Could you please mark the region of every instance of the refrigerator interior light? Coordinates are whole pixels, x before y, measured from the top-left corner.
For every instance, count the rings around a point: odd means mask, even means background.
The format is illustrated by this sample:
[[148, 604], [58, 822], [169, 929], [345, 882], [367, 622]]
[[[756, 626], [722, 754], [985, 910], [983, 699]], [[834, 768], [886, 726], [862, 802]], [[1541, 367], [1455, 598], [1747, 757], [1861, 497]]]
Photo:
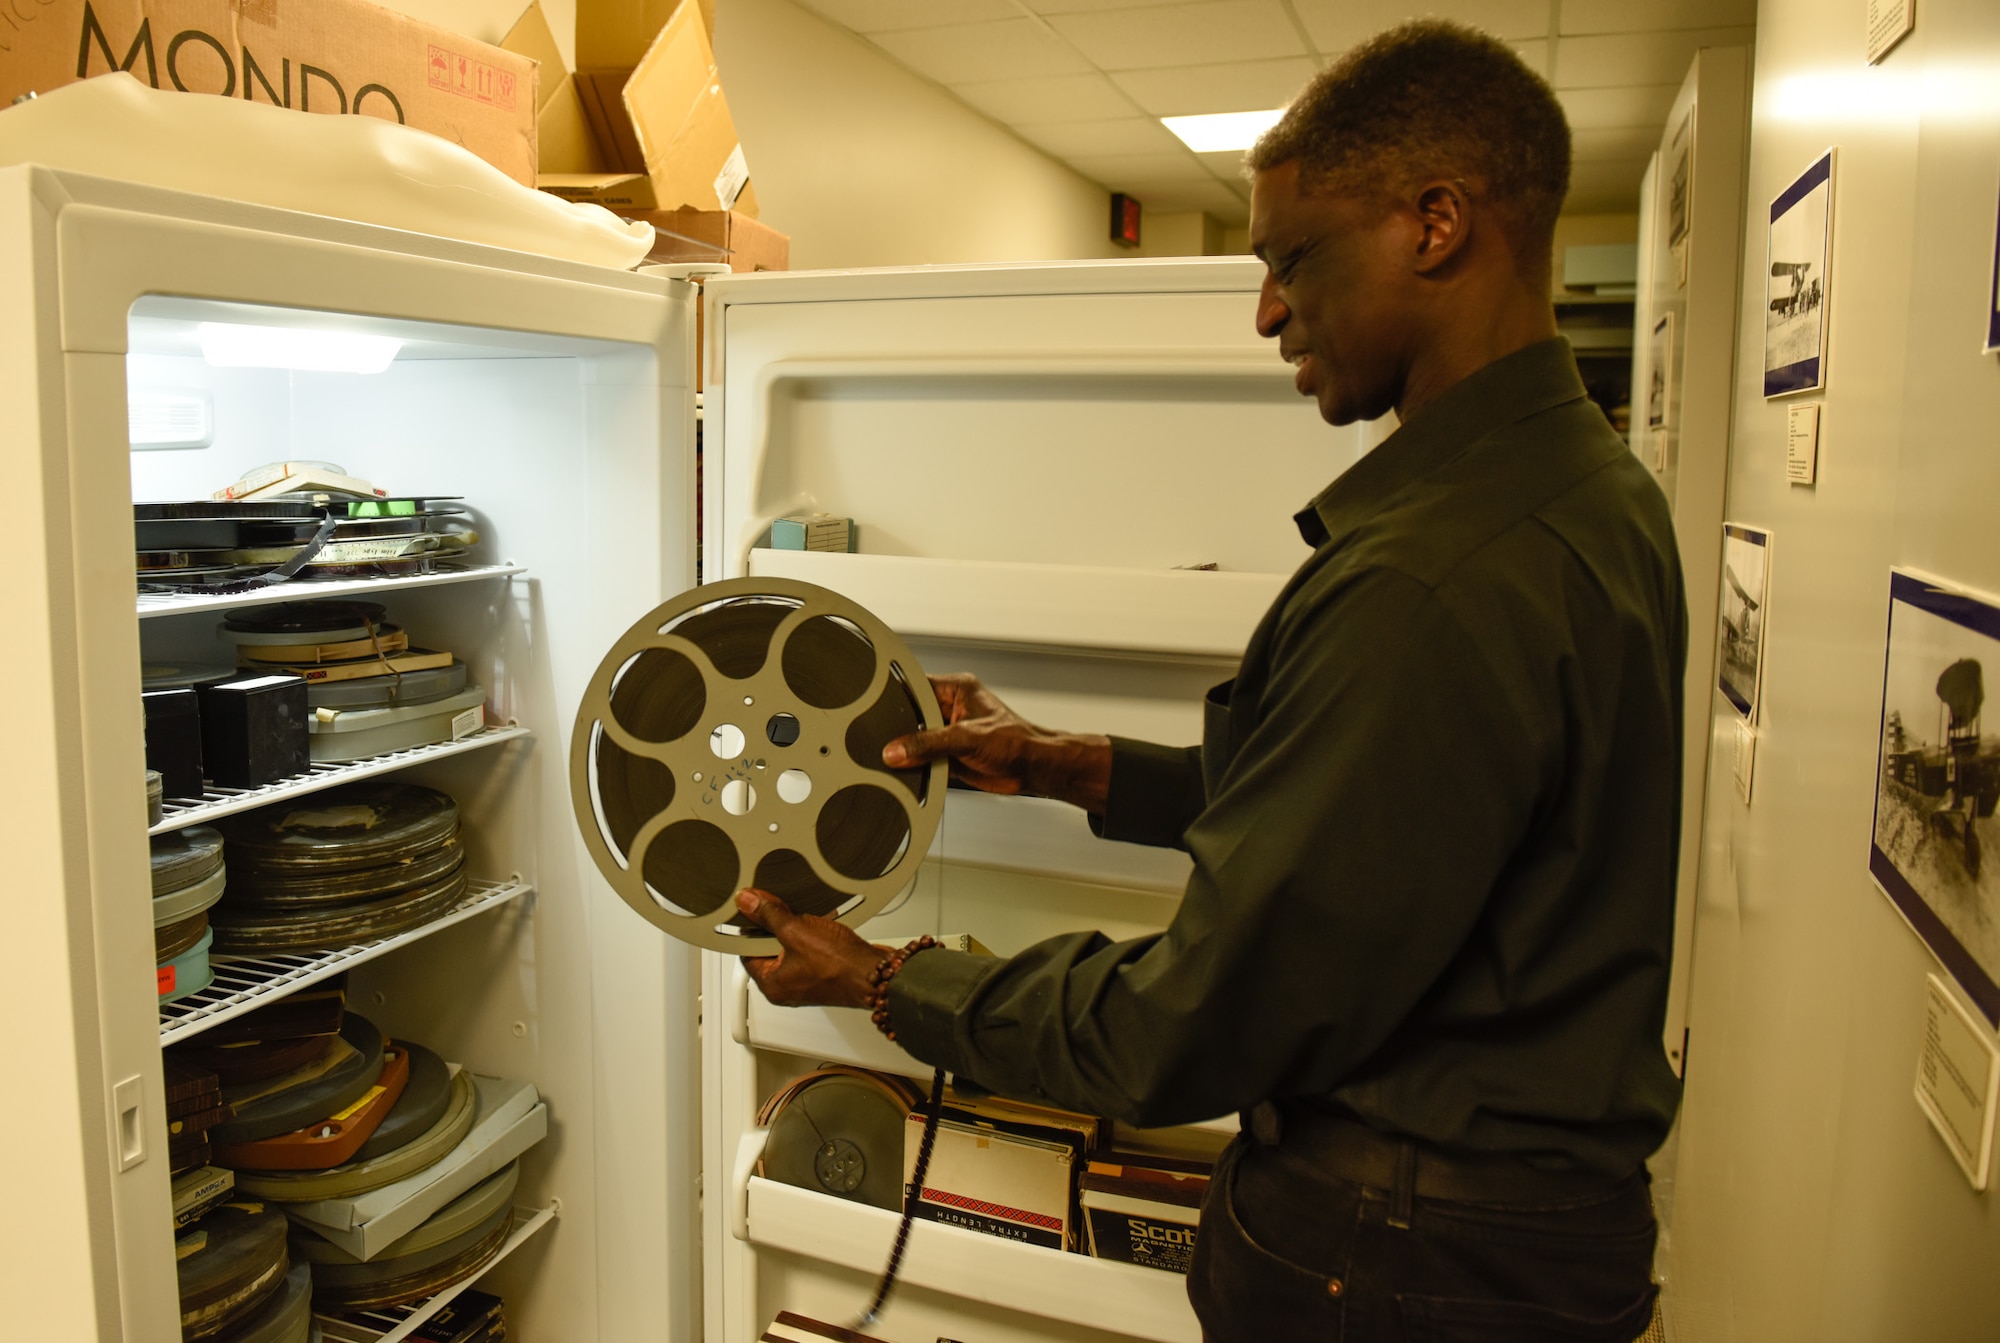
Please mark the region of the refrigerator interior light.
[[1286, 109], [1276, 108], [1256, 111], [1163, 117], [1161, 123], [1191, 149], [1201, 153], [1245, 150], [1251, 147], [1261, 135], [1278, 121]]
[[274, 368], [301, 371], [371, 374], [385, 371], [403, 345], [401, 338], [364, 333], [228, 323], [201, 322], [195, 333], [206, 363], [216, 367]]

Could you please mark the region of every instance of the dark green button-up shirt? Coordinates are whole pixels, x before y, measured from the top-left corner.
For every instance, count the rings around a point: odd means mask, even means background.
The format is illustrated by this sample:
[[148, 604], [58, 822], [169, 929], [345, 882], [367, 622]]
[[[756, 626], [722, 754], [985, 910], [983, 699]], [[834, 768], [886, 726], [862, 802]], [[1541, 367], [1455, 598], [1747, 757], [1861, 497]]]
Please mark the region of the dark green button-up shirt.
[[911, 959], [893, 982], [889, 1008], [901, 1042], [915, 1055], [995, 1090], [1148, 1125], [1200, 1120], [1280, 1097], [1318, 1097], [1376, 1127], [1461, 1149], [1514, 1152], [1551, 1165], [1630, 1171], [1663, 1140], [1679, 1097], [1661, 1042], [1669, 971], [1678, 834], [1686, 607], [1669, 514], [1657, 486], [1585, 396], [1568, 345], [1558, 338], [1503, 357], [1450, 389], [1339, 478], [1297, 520], [1313, 551], [1253, 634], [1236, 680], [1210, 693], [1203, 747], [1179, 749], [1117, 739], [1102, 834], [1187, 849], [1195, 866], [1179, 910], [1163, 934], [1116, 943], [1091, 932], [1053, 938], [1006, 959], [934, 951]]

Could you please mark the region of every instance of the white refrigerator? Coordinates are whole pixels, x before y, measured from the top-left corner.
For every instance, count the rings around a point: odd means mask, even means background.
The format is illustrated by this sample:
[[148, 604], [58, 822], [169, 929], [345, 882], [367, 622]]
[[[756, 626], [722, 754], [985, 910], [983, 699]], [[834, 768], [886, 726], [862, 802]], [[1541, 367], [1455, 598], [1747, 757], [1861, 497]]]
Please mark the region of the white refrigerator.
[[[770, 1009], [729, 957], [688, 951], [626, 909], [590, 865], [568, 797], [569, 735], [588, 677], [626, 626], [696, 581], [696, 291], [678, 278], [620, 273], [447, 240], [21, 167], [0, 170], [0, 423], [13, 514], [0, 532], [13, 656], [0, 660], [0, 690], [12, 712], [0, 841], [12, 860], [10, 969], [0, 975], [12, 1093], [0, 1169], [17, 1211], [0, 1232], [0, 1278], [20, 1337], [166, 1342], [178, 1336], [160, 1048], [342, 969], [356, 1010], [480, 1073], [532, 1080], [550, 1108], [550, 1135], [525, 1158], [510, 1252], [480, 1282], [506, 1297], [510, 1339], [751, 1343], [781, 1309], [848, 1324], [865, 1304], [894, 1232], [891, 1214], [756, 1177], [758, 1103], [790, 1078], [830, 1060], [929, 1076], [855, 1012]], [[1256, 619], [1306, 551], [1290, 515], [1374, 441], [1371, 428], [1328, 429], [1251, 323], [1260, 265], [1220, 258], [717, 277], [706, 295], [704, 575], [802, 578], [850, 595], [905, 636], [928, 671], [974, 670], [1035, 720], [1186, 744], [1198, 739], [1202, 691], [1229, 676]], [[165, 830], [357, 778], [394, 774], [452, 793], [464, 819], [473, 895], [438, 923], [358, 950], [226, 965], [224, 991], [161, 1010], [152, 989], [139, 687], [141, 660], [227, 660], [213, 633], [223, 611], [264, 600], [361, 592], [427, 643], [456, 651], [488, 693], [483, 732], [169, 810]], [[133, 597], [131, 500], [203, 497], [255, 464], [328, 459], [397, 493], [464, 496], [481, 536], [463, 571], [220, 596]], [[1131, 936], [1165, 926], [1188, 868], [1181, 854], [1102, 842], [1056, 804], [954, 792], [910, 894], [867, 929], [880, 940], [966, 932], [1001, 954], [1080, 926]], [[1179, 1276], [918, 1223], [899, 1292], [873, 1334], [896, 1343], [1199, 1338]], [[396, 360], [377, 375], [209, 366], [194, 334], [208, 320], [399, 338]], [[856, 519], [859, 554], [768, 550], [770, 519], [817, 509]], [[208, 415], [206, 446], [132, 451], [130, 406]]]

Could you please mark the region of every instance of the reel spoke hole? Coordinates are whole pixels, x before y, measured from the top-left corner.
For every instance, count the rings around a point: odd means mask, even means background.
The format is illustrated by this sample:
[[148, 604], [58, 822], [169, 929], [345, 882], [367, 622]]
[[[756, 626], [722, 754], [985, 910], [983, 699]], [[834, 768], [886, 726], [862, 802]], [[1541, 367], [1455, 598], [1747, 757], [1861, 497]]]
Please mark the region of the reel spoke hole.
[[810, 776], [803, 770], [791, 769], [780, 774], [776, 783], [776, 790], [781, 800], [788, 803], [795, 804], [803, 802], [810, 797], [812, 790], [812, 781]]
[[797, 742], [801, 734], [801, 726], [799, 720], [793, 715], [781, 712], [771, 716], [766, 725], [767, 737], [775, 747], [789, 747]]
[[746, 815], [757, 805], [756, 789], [746, 780], [736, 779], [725, 784], [720, 793], [720, 802], [725, 811], [734, 816]]
[[617, 675], [610, 697], [612, 716], [633, 737], [651, 743], [665, 743], [679, 739], [698, 725], [707, 697], [701, 674], [690, 660], [675, 650], [653, 648], [644, 650], [626, 662]]
[[740, 758], [747, 743], [747, 738], [741, 729], [733, 724], [725, 723], [714, 728], [710, 735], [709, 744], [712, 753], [720, 759], [729, 760]]

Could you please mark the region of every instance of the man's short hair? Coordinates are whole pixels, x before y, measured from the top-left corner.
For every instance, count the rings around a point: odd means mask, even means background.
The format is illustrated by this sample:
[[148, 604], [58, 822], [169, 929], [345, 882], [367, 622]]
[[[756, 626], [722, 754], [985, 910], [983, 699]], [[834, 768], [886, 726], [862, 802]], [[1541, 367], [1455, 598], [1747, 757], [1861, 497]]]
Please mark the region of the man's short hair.
[[1548, 265], [1555, 221], [1568, 190], [1571, 155], [1570, 131], [1553, 89], [1505, 44], [1471, 26], [1428, 18], [1389, 29], [1351, 49], [1310, 83], [1246, 157], [1248, 168], [1259, 172], [1296, 159], [1301, 165], [1301, 189], [1395, 194], [1435, 179], [1462, 179], [1479, 187], [1497, 211], [1520, 269], [1535, 274]]

